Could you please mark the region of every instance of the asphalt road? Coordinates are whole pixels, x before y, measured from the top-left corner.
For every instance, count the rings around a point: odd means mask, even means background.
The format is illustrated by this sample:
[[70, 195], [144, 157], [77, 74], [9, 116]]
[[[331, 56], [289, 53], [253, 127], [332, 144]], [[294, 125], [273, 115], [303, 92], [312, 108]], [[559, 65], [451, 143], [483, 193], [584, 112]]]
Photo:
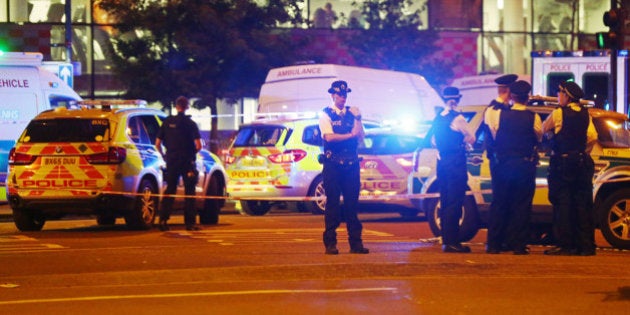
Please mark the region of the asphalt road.
[[491, 255], [483, 253], [484, 231], [469, 243], [473, 250], [472, 254], [444, 254], [431, 234], [426, 222], [421, 218], [406, 220], [393, 213], [362, 213], [365, 245], [372, 251], [367, 255], [348, 254], [345, 229], [339, 229], [339, 256], [324, 255], [321, 240], [322, 216], [276, 211], [261, 217], [242, 216], [233, 210], [221, 215], [220, 224], [194, 232], [185, 232], [181, 216], [174, 217], [172, 231], [128, 231], [120, 220], [116, 226], [97, 226], [94, 220], [69, 220], [48, 222], [41, 232], [19, 233], [11, 222], [0, 223], [0, 314], [348, 314], [588, 314], [619, 313], [630, 306], [630, 271], [627, 265], [630, 252], [613, 250], [597, 236], [599, 248], [595, 257], [550, 257], [542, 255], [543, 246], [531, 246], [531, 256], [517, 256], [510, 254]]

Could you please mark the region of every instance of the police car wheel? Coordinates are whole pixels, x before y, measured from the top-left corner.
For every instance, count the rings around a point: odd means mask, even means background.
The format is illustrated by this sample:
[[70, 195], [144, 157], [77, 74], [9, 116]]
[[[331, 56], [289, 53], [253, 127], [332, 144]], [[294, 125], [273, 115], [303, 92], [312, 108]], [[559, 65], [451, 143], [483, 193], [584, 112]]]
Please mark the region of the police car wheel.
[[[322, 176], [317, 176], [313, 181], [309, 189], [308, 197], [325, 197], [325, 191], [323, 185], [323, 180]], [[325, 199], [321, 200], [315, 201], [308, 201], [304, 203], [306, 210], [311, 213], [317, 215], [321, 215], [325, 213], [325, 209], [326, 203]]]
[[125, 214], [125, 221], [128, 227], [135, 230], [146, 230], [152, 228], [154, 220], [156, 215], [159, 202], [159, 198], [157, 189], [154, 183], [147, 179], [143, 179], [138, 190], [139, 196], [136, 197], [135, 205], [133, 209]]
[[46, 221], [44, 216], [40, 213], [36, 211], [27, 209], [13, 209], [13, 219], [16, 226], [20, 231], [41, 231]]
[[[479, 227], [479, 215], [474, 198], [471, 196], [466, 196], [462, 211], [462, 218], [460, 218], [459, 239], [460, 242], [465, 242], [470, 240], [477, 234]], [[439, 198], [431, 198], [425, 203], [427, 206], [426, 218], [432, 232], [436, 236], [441, 236], [440, 218], [439, 216], [440, 205]]]
[[270, 211], [271, 206], [270, 202], [266, 201], [254, 200], [248, 200], [244, 201], [241, 201], [241, 205], [243, 212], [244, 212], [249, 215], [256, 216], [260, 216], [264, 215]]
[[627, 210], [630, 208], [630, 189], [622, 189], [615, 192], [606, 198], [597, 212], [599, 216], [599, 227], [606, 241], [616, 248], [623, 249], [630, 249], [630, 219], [630, 211]]
[[[213, 224], [217, 224], [219, 220], [219, 216], [221, 205], [221, 199], [205, 199], [203, 209], [199, 213], [200, 223], [206, 225]], [[209, 181], [208, 186], [206, 190], [206, 196], [223, 196], [223, 190], [220, 183], [218, 178], [216, 176], [212, 176]]]

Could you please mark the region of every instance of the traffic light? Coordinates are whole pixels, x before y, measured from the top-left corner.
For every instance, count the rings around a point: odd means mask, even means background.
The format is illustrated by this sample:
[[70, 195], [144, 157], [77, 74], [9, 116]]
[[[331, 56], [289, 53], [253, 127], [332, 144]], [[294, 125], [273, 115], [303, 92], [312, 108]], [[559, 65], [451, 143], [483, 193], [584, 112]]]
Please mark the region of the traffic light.
[[617, 35], [616, 33], [611, 31], [612, 32], [602, 32], [596, 33], [596, 41], [598, 49], [617, 49], [619, 45]]
[[603, 19], [604, 25], [609, 27], [609, 31], [604, 33], [597, 33], [597, 43], [599, 48], [623, 49], [624, 45], [624, 31], [626, 20], [628, 17], [628, 11], [623, 8], [614, 8], [604, 13]]

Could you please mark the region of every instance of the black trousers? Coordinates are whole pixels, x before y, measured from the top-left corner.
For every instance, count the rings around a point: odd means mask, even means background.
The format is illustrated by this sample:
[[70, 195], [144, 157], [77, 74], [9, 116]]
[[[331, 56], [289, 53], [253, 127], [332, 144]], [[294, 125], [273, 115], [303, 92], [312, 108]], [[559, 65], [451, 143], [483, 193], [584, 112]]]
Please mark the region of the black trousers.
[[487, 247], [497, 249], [506, 247], [515, 250], [520, 250], [526, 247], [529, 237], [529, 224], [532, 208], [532, 201], [535, 191], [536, 162], [521, 158], [507, 158], [498, 162], [495, 166], [493, 182], [493, 198], [488, 219]]
[[[162, 201], [160, 213], [160, 221], [164, 221], [169, 219], [171, 214], [174, 201], [174, 198], [168, 196], [175, 194], [177, 189], [177, 185], [180, 178], [183, 178], [184, 187], [186, 196], [195, 196], [195, 189], [198, 179], [198, 173], [196, 169], [195, 161], [173, 159], [167, 161], [167, 169], [165, 175], [166, 187]], [[184, 221], [187, 226], [194, 225], [196, 222], [196, 217], [195, 198], [186, 198], [184, 208]]]
[[466, 156], [464, 152], [452, 154], [440, 154], [440, 158], [437, 163], [437, 178], [439, 183], [440, 199], [440, 225], [442, 236], [442, 243], [445, 245], [454, 245], [459, 244], [459, 221], [462, 215], [462, 209], [466, 191], [468, 178], [467, 173]]
[[551, 156], [548, 176], [549, 194], [549, 199], [553, 206], [554, 216], [553, 224], [554, 234], [558, 246], [569, 249], [575, 249], [579, 251], [590, 251], [595, 249], [594, 232], [595, 228], [592, 196], [593, 190], [592, 180], [594, 173], [594, 164], [589, 154], [582, 153], [564, 156]]
[[[323, 242], [326, 247], [336, 246], [337, 242], [337, 235], [336, 230], [340, 225], [343, 219], [345, 219], [351, 249], [358, 249], [363, 247], [362, 238], [362, 225], [358, 218], [358, 200], [360, 189], [360, 168], [358, 162], [351, 165], [343, 165], [333, 162], [328, 161], [324, 162], [323, 173], [323, 185], [327, 199], [325, 209], [325, 230], [323, 234]], [[343, 195], [343, 207], [341, 206], [340, 199]]]

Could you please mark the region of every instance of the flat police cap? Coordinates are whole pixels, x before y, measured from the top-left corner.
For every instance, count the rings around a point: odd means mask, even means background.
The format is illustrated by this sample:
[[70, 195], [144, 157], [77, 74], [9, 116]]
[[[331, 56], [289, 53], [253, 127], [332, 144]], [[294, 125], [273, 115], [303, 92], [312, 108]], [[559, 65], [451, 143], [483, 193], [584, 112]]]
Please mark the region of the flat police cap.
[[584, 96], [584, 92], [583, 91], [580, 87], [579, 85], [572, 81], [566, 81], [559, 84], [559, 90], [565, 92], [569, 97], [570, 98], [575, 100], [580, 99]]
[[462, 94], [461, 96], [459, 89], [455, 87], [449, 86], [443, 90], [442, 97], [444, 100], [453, 99], [457, 99], [461, 98]]
[[330, 85], [332, 86], [328, 89], [328, 93], [332, 94], [336, 94], [347, 95], [347, 93], [351, 92], [351, 90], [348, 86], [347, 82], [342, 80], [338, 80], [340, 81], [335, 81]]
[[531, 90], [531, 85], [525, 81], [521, 80], [519, 80], [509, 85], [510, 93], [515, 94], [520, 96], [527, 95], [528, 95]]
[[507, 74], [499, 77], [498, 77], [494, 80], [496, 84], [497, 84], [500, 86], [508, 86], [513, 83], [518, 79], [518, 76], [515, 74]]

